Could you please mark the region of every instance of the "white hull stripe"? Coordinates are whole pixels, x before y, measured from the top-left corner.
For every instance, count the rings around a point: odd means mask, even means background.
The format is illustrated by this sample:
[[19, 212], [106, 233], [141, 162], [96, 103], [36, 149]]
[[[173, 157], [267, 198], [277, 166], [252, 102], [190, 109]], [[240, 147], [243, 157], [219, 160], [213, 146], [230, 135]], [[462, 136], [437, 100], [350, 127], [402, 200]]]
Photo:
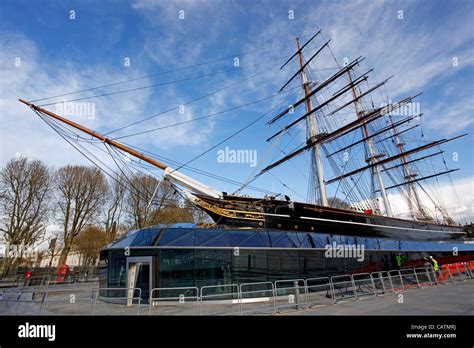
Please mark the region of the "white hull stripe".
[[279, 214], [263, 213], [263, 215], [274, 216], [281, 217], [285, 217], [290, 218], [290, 215]]
[[461, 234], [465, 234], [465, 232], [442, 231], [429, 230], [423, 229], [408, 228], [391, 226], [379, 225], [363, 223], [355, 222], [342, 221], [338, 220], [326, 219], [309, 217], [305, 217], [301, 216], [301, 219], [311, 220], [326, 221], [338, 223], [352, 224], [365, 226], [369, 227], [373, 226], [374, 227], [388, 228], [395, 229], [407, 230], [420, 231], [438, 233], [448, 233], [450, 234], [454, 233]]

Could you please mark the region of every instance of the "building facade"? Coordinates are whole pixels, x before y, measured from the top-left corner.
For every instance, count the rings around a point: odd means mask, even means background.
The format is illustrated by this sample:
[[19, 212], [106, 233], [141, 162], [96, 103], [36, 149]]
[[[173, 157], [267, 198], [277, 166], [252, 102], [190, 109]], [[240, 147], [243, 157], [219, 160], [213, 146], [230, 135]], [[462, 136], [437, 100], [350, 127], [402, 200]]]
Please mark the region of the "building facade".
[[179, 225], [171, 227], [153, 227], [129, 232], [126, 238], [110, 245], [101, 251], [99, 270], [101, 288], [123, 288], [140, 287], [145, 298], [151, 288], [194, 287], [294, 279], [300, 279], [394, 269], [398, 268], [397, 255], [403, 259], [403, 267], [423, 267], [427, 257], [432, 256], [441, 264], [474, 260], [474, 245], [463, 241], [447, 243], [410, 241], [344, 236], [305, 232], [245, 229], [205, 229]]

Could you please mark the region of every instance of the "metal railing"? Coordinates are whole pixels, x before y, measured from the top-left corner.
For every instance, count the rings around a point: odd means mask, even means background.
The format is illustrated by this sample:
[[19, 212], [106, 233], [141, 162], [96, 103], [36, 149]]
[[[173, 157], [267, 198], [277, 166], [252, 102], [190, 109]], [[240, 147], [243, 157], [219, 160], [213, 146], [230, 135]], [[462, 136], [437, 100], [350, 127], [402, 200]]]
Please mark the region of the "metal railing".
[[307, 303], [308, 307], [312, 307], [331, 304], [334, 304], [334, 291], [332, 283], [329, 277], [319, 277], [317, 278], [310, 278], [305, 280], [305, 284], [307, 297]]
[[202, 286], [200, 292], [200, 315], [240, 315], [240, 289], [238, 284], [226, 284], [224, 285]]
[[376, 294], [384, 294], [389, 290], [391, 290], [391, 286], [390, 277], [388, 273], [388, 271], [378, 271], [376, 272], [372, 272], [371, 275], [373, 281], [374, 287]]
[[284, 309], [294, 309], [298, 310], [307, 307], [307, 289], [305, 285], [305, 281], [302, 279], [293, 279], [289, 280], [281, 280], [275, 281], [275, 305], [276, 311], [280, 311]]
[[[441, 285], [445, 286], [473, 278], [473, 263], [462, 263], [444, 265], [435, 271], [432, 267], [419, 267], [367, 273], [361, 273], [304, 279], [296, 279], [236, 284], [228, 284], [194, 287], [153, 288], [145, 299], [141, 288], [88, 288], [79, 283], [74, 288], [60, 287], [49, 288], [48, 278], [41, 279], [44, 288], [35, 288], [31, 286], [20, 288], [0, 289], [0, 315], [138, 315], [147, 313], [149, 315], [244, 315], [265, 314], [269, 315], [290, 310], [299, 310], [321, 306], [335, 305], [342, 300], [355, 300], [420, 289]], [[143, 306], [148, 306], [148, 311], [140, 313]]]
[[172, 288], [155, 288], [151, 290], [149, 302], [149, 315], [198, 315], [200, 310], [199, 305], [200, 300], [199, 293], [199, 289], [196, 287], [176, 287]]
[[341, 300], [344, 300], [353, 298], [357, 299], [357, 293], [355, 284], [352, 275], [339, 275], [335, 276], [332, 276], [330, 279], [332, 285], [334, 304]]
[[421, 288], [417, 275], [417, 274], [413, 268], [403, 268], [405, 269], [400, 269], [400, 276], [401, 276], [404, 288], [405, 291], [414, 289], [415, 288]]
[[271, 282], [256, 282], [254, 283], [242, 283], [239, 288], [240, 294], [240, 315], [247, 314], [245, 315], [256, 314], [272, 314], [276, 312], [275, 284]]
[[[101, 315], [140, 315], [140, 309], [142, 297], [142, 290], [139, 288], [100, 288], [92, 290], [92, 305], [91, 314], [94, 315], [100, 314]], [[101, 311], [105, 309], [105, 311]]]
[[44, 299], [41, 314], [44, 315], [90, 315], [92, 310], [93, 297], [90, 289], [83, 289], [77, 288], [71, 289], [60, 289], [48, 290]]

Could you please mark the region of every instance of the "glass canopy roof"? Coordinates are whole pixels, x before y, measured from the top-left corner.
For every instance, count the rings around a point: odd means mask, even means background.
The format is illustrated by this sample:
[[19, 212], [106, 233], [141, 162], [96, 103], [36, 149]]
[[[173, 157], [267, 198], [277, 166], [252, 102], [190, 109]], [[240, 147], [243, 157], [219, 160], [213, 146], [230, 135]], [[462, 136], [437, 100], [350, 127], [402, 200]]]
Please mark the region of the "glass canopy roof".
[[208, 247], [213, 248], [217, 247], [228, 248], [240, 247], [245, 248], [285, 248], [324, 249], [326, 245], [335, 243], [337, 244], [352, 245], [356, 244], [365, 245], [365, 250], [447, 251], [452, 251], [454, 247], [459, 251], [474, 251], [474, 244], [462, 241], [444, 242], [395, 240], [391, 239], [360, 237], [334, 235], [311, 232], [303, 232], [272, 230], [220, 229], [209, 229], [197, 228], [192, 224], [177, 224], [166, 226], [162, 225], [131, 231], [120, 241], [109, 244], [108, 249], [119, 249], [127, 247]]

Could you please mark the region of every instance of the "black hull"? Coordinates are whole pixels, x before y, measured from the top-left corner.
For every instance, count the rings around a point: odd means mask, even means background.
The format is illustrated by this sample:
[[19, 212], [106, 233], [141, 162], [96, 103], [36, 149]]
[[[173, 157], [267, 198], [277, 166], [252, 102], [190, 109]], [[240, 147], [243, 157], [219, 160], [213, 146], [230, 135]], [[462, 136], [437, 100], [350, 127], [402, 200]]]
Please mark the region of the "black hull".
[[[381, 215], [360, 213], [348, 210], [326, 207], [310, 204], [277, 200], [265, 200], [247, 197], [226, 196], [223, 200], [202, 196], [198, 197], [205, 201], [206, 205], [200, 207], [206, 211], [217, 224], [239, 227], [303, 231], [342, 235], [391, 238], [411, 240], [437, 241], [458, 239], [465, 235], [464, 228], [460, 226], [453, 226], [387, 217]], [[227, 213], [236, 212], [233, 217]]]

